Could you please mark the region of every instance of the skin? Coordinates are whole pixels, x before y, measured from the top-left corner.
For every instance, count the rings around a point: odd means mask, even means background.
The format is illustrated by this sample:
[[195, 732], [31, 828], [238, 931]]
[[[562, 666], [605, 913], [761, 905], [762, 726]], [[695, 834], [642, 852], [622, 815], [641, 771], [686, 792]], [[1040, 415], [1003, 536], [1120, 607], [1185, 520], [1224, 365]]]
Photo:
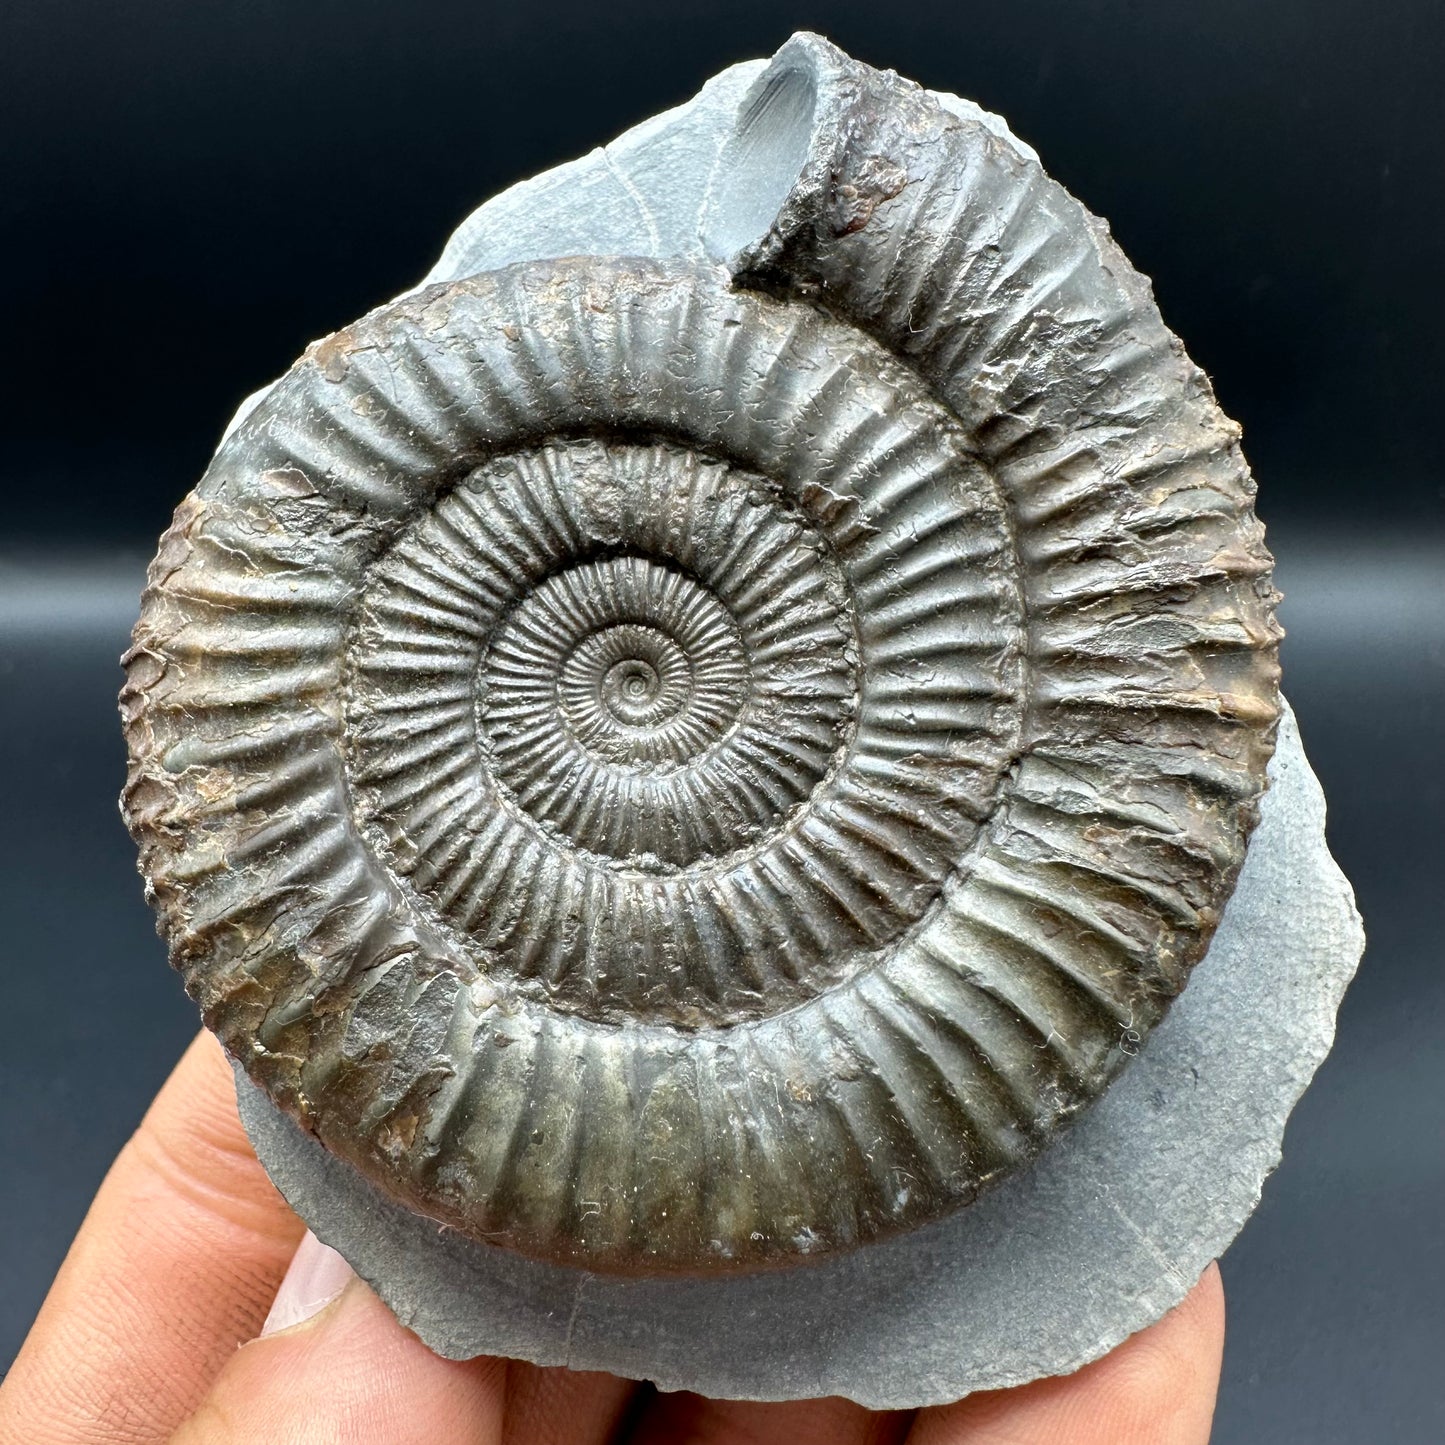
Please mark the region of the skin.
[[1207, 1445], [1220, 1368], [1225, 1311], [1217, 1267], [1211, 1266], [1179, 1308], [1079, 1373], [911, 1413], [876, 1413], [839, 1399], [771, 1405], [709, 1400], [689, 1394], [664, 1395], [612, 1377], [496, 1359], [444, 1362], [403, 1329], [359, 1279], [308, 1321], [256, 1338], [305, 1228], [271, 1186], [249, 1146], [236, 1113], [233, 1080], [218, 1045], [205, 1034], [190, 1047], [105, 1180], [24, 1347], [0, 1391], [0, 1445], [436, 1445], [601, 1445], [622, 1440], [648, 1445], [1127, 1445]]

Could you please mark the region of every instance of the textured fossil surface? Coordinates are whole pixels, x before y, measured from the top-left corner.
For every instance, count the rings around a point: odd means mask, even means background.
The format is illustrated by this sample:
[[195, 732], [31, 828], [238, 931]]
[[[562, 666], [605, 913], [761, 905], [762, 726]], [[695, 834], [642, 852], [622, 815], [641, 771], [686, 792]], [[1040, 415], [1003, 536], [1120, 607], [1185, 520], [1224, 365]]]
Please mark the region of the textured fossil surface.
[[132, 764], [124, 805], [175, 962], [215, 1032], [276, 1103], [391, 1196], [470, 1235], [544, 1259], [621, 1272], [747, 1268], [845, 1248], [947, 1215], [1042, 1149], [1125, 1066], [1205, 950], [1245, 853], [1278, 717], [1272, 586], [1237, 436], [1102, 226], [984, 121], [800, 37], [754, 83], [708, 192], [696, 255], [527, 261], [425, 289], [321, 342], [244, 418], [177, 515], [153, 566], [122, 697]]

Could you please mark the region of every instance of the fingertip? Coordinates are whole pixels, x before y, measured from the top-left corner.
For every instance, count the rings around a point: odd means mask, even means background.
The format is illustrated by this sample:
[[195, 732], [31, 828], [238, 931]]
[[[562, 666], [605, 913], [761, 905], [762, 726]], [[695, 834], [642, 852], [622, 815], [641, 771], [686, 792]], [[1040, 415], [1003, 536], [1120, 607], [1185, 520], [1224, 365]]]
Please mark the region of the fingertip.
[[260, 1333], [262, 1339], [307, 1323], [338, 1298], [355, 1275], [345, 1258], [338, 1251], [320, 1242], [309, 1229], [302, 1239], [282, 1281]]
[[1052, 1445], [1065, 1439], [1072, 1445], [1208, 1445], [1222, 1357], [1225, 1300], [1217, 1264], [1210, 1264], [1179, 1305], [1108, 1354], [1068, 1376], [1042, 1379], [1016, 1389], [982, 1392], [953, 1405], [922, 1411], [908, 1440], [915, 1445]]
[[1131, 1337], [1113, 1353], [1088, 1368], [1093, 1374], [1091, 1389], [1083, 1398], [1094, 1430], [1102, 1430], [1106, 1421], [1115, 1420], [1121, 1441], [1207, 1442], [1222, 1362], [1224, 1315], [1223, 1292], [1217, 1265], [1211, 1264], [1182, 1302], [1152, 1326]]
[[490, 1359], [458, 1363], [440, 1358], [400, 1324], [364, 1282], [329, 1257], [336, 1253], [319, 1244], [308, 1248], [298, 1271], [295, 1302], [310, 1309], [305, 1318], [265, 1333], [235, 1353], [196, 1412], [175, 1437], [175, 1445], [215, 1445], [222, 1441], [340, 1439], [380, 1439], [391, 1445], [430, 1445], [437, 1440], [493, 1441], [500, 1438], [506, 1377], [505, 1361]]
[[1227, 1309], [1221, 1269], [1217, 1261], [1213, 1261], [1205, 1269], [1194, 1287], [1179, 1308], [1189, 1308], [1200, 1316], [1200, 1324], [1205, 1328], [1218, 1331], [1222, 1335], [1226, 1325]]

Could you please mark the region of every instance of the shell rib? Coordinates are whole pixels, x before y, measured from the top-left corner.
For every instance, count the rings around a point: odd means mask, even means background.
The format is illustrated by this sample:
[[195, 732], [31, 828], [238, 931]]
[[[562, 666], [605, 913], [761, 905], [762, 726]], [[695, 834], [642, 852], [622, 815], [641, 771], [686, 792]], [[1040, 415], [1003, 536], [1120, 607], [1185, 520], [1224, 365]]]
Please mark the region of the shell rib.
[[762, 75], [741, 110], [704, 235], [712, 260], [566, 259], [481, 274], [387, 306], [312, 348], [224, 443], [154, 560], [121, 698], [132, 765], [123, 804], [173, 958], [210, 1026], [275, 1101], [387, 1193], [470, 1236], [554, 1261], [625, 1272], [756, 1268], [855, 1245], [941, 1217], [1038, 1152], [1125, 1064], [1204, 952], [1244, 854], [1278, 715], [1274, 590], [1236, 434], [1105, 231], [1018, 149], [919, 89], [798, 36]]

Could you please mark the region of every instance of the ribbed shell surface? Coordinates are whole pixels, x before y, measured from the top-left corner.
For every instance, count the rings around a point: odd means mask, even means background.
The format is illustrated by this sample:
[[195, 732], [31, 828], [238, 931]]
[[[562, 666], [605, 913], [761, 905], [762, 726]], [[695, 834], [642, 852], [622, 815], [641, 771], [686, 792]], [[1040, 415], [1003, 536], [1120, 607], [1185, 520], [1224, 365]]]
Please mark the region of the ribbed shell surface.
[[757, 235], [734, 236], [741, 203], [720, 193], [710, 261], [573, 258], [484, 273], [385, 307], [311, 349], [223, 445], [153, 562], [121, 700], [132, 763], [124, 806], [172, 955], [212, 1029], [274, 1100], [387, 1193], [477, 1239], [591, 1269], [646, 1272], [780, 1265], [938, 1219], [1035, 1154], [1124, 1067], [1204, 952], [1244, 854], [1277, 719], [1274, 593], [1236, 434], [1103, 228], [1018, 151], [918, 89], [802, 37], [780, 51], [740, 114], [732, 174], [749, 186], [759, 153], [796, 144], [799, 164]]

